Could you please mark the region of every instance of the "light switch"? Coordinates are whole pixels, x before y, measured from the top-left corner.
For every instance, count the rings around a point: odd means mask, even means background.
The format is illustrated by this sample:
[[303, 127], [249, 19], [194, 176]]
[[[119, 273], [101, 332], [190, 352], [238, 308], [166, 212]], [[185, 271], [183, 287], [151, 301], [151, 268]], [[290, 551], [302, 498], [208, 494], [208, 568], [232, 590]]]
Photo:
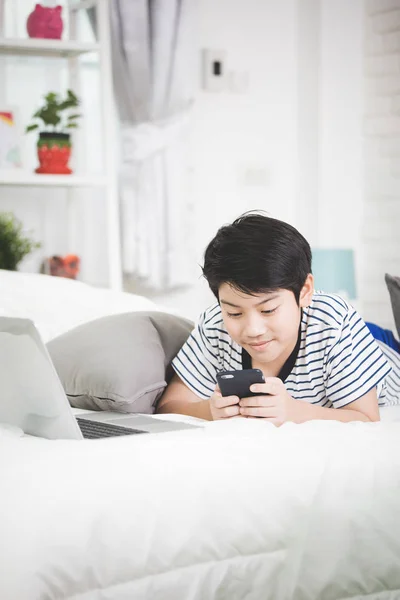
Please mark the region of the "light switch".
[[203, 90], [211, 92], [218, 92], [225, 91], [227, 87], [227, 75], [226, 52], [221, 50], [203, 49]]

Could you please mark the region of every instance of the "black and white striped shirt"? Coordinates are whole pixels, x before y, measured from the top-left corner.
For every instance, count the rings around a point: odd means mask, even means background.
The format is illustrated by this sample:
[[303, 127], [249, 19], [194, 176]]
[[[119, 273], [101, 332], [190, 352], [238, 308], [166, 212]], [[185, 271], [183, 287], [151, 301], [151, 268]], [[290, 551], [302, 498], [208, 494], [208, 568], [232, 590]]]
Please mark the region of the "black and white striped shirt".
[[[315, 292], [310, 306], [303, 309], [300, 331], [301, 335], [300, 347], [293, 367], [283, 383], [293, 398], [306, 401], [324, 407], [343, 407], [365, 395], [372, 388], [376, 386], [380, 405], [400, 403], [400, 359], [397, 373], [391, 373], [389, 353], [397, 354], [381, 342], [377, 343], [358, 313], [339, 296]], [[242, 348], [230, 337], [225, 328], [220, 307], [218, 302], [206, 310], [201, 316], [194, 330], [171, 364], [180, 378], [201, 399], [209, 398], [215, 390], [217, 371], [242, 369]]]

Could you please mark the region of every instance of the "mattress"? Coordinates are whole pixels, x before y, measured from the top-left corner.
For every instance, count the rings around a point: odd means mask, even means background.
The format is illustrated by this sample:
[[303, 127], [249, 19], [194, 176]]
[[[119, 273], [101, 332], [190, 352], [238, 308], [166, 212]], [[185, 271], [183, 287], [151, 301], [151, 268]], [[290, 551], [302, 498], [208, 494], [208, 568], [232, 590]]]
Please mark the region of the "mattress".
[[371, 600], [400, 598], [400, 425], [396, 423], [361, 423], [313, 422], [302, 425], [287, 424], [280, 428], [258, 420], [238, 419], [212, 423], [199, 430], [93, 441], [53, 441], [24, 438], [0, 430], [0, 466], [2, 489], [0, 500], [0, 598], [18, 600], [73, 599], [78, 600], [294, 600], [331, 600], [367, 597]]

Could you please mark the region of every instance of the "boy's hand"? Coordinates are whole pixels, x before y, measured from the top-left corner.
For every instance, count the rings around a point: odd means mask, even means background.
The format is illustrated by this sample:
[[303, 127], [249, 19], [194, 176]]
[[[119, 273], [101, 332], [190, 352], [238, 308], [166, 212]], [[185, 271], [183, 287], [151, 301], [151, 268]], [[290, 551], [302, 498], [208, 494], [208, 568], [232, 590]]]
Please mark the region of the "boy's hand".
[[215, 391], [210, 400], [210, 407], [213, 420], [224, 419], [234, 417], [240, 417], [239, 406], [239, 398], [236, 396], [228, 396], [224, 397], [222, 396], [218, 386], [217, 385]]
[[240, 414], [247, 417], [259, 417], [264, 418], [277, 426], [289, 421], [300, 423], [306, 420], [305, 413], [310, 404], [293, 399], [287, 391], [284, 384], [279, 378], [270, 377], [262, 384], [253, 384], [249, 389], [255, 393], [268, 394], [270, 395], [257, 396], [241, 399], [239, 404]]

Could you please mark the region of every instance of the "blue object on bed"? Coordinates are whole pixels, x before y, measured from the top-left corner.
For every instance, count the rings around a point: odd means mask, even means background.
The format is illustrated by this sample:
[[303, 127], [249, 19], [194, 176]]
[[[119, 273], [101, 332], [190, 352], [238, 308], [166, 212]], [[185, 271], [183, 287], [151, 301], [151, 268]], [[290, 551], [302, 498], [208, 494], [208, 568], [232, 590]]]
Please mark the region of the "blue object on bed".
[[400, 343], [396, 339], [391, 331], [387, 329], [384, 329], [375, 324], [366, 321], [366, 324], [375, 339], [381, 341], [391, 348], [395, 350], [396, 352], [400, 353]]

